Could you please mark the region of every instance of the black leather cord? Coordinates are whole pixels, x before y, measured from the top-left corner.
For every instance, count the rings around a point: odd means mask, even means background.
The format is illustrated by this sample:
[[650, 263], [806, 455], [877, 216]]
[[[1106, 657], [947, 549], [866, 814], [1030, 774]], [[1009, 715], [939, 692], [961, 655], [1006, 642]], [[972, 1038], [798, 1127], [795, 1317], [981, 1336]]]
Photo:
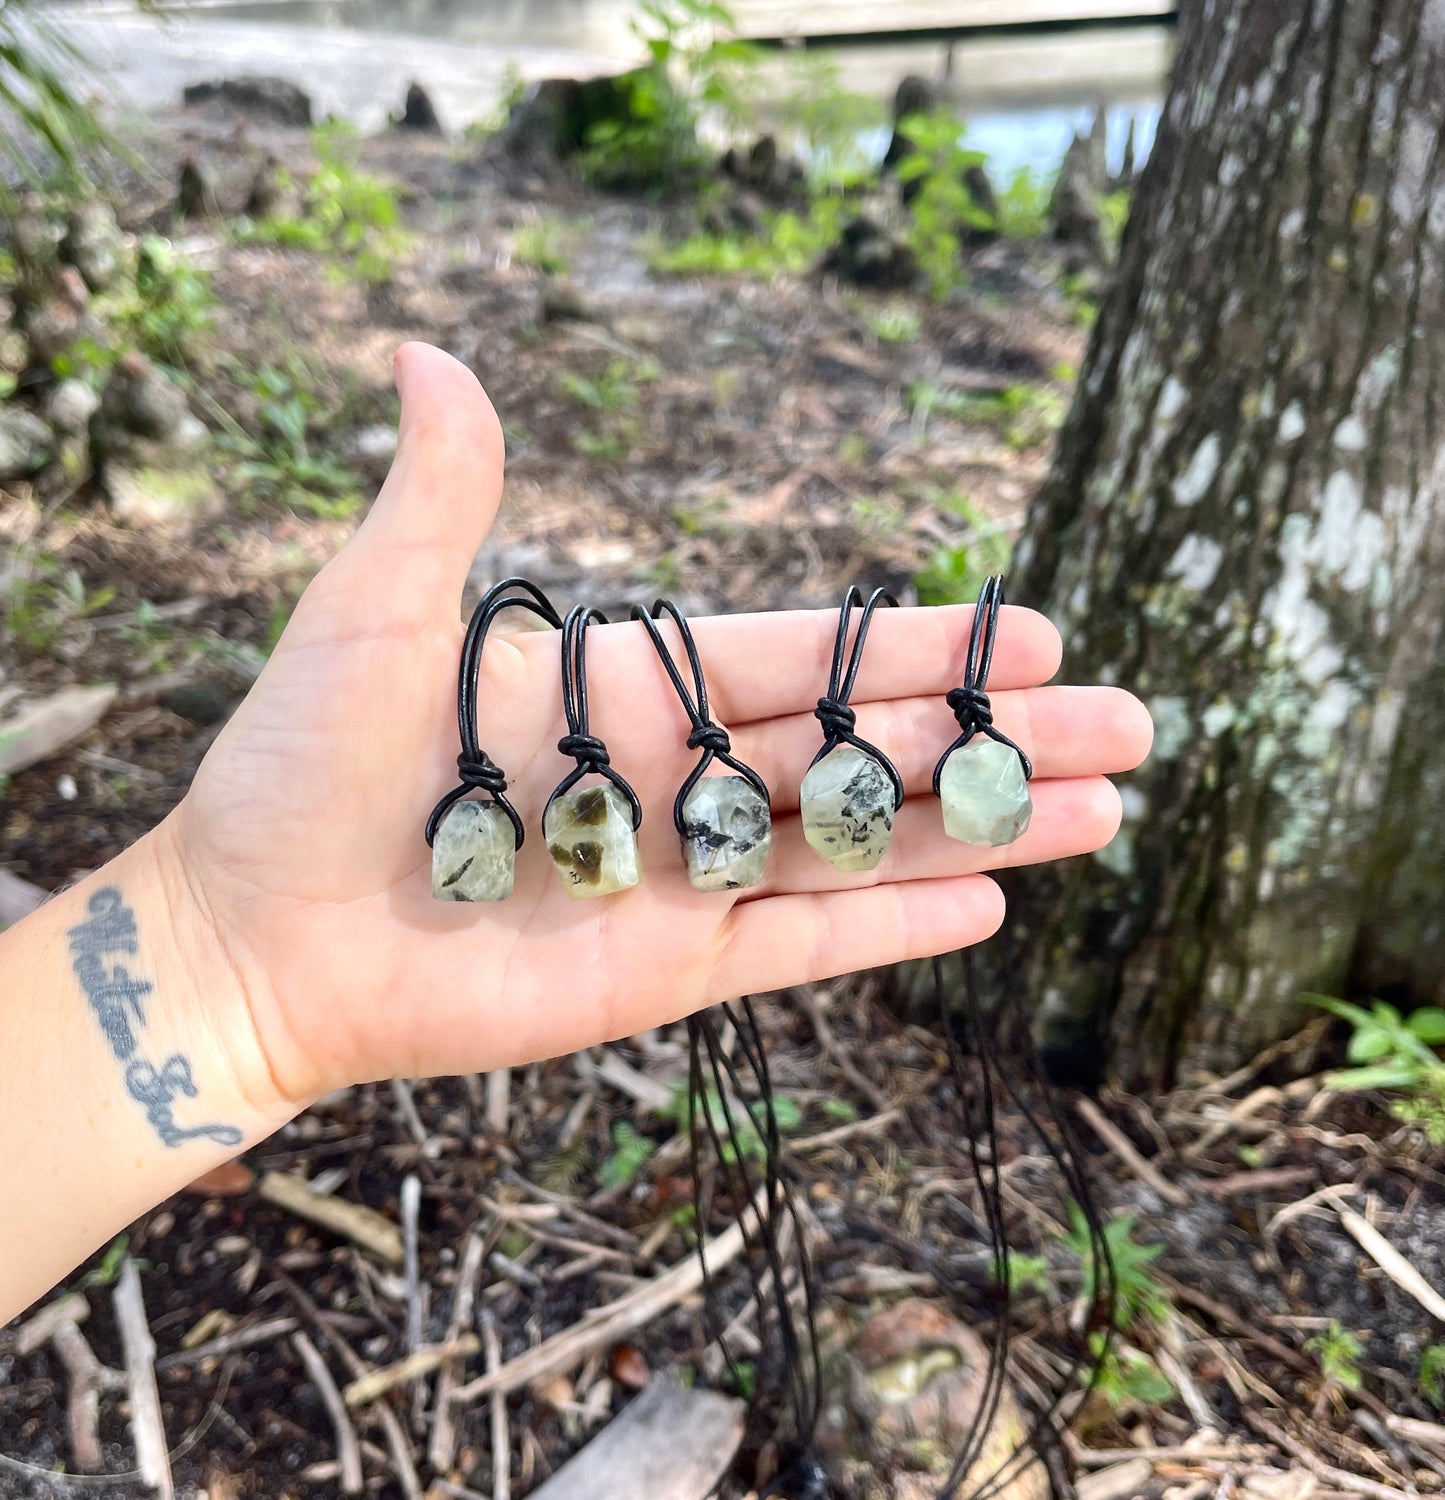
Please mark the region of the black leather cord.
[[[757, 772], [732, 754], [730, 738], [726, 730], [711, 718], [706, 685], [699, 654], [689, 625], [683, 613], [670, 599], [657, 599], [650, 612], [635, 604], [631, 612], [632, 618], [641, 621], [678, 694], [692, 726], [687, 741], [688, 749], [700, 749], [703, 753], [677, 793], [673, 808], [673, 821], [680, 836], [687, 837], [687, 827], [683, 811], [685, 801], [715, 759], [732, 768], [755, 789], [770, 808], [770, 797], [767, 787]], [[655, 622], [665, 613], [677, 624], [693, 680], [691, 692]]]
[[607, 617], [599, 610], [580, 604], [571, 610], [563, 623], [561, 676], [564, 712], [569, 732], [557, 742], [559, 753], [576, 759], [577, 765], [557, 786], [547, 800], [547, 809], [586, 775], [597, 774], [611, 782], [629, 802], [634, 832], [640, 827], [643, 815], [640, 802], [631, 786], [611, 765], [605, 743], [590, 733], [585, 658], [585, 634], [590, 623], [607, 623]]
[[[859, 587], [851, 585], [841, 604], [827, 693], [819, 699], [814, 714], [824, 728], [824, 742], [810, 763], [810, 767], [841, 744], [849, 744], [877, 760], [888, 776], [894, 788], [894, 810], [898, 811], [904, 800], [904, 787], [897, 769], [882, 751], [855, 734], [856, 714], [847, 704], [855, 685], [871, 620], [879, 604], [897, 608], [897, 599], [887, 589], [877, 588], [865, 603]], [[862, 606], [851, 654], [846, 651], [853, 609]]]
[[975, 610], [966, 659], [963, 685], [949, 691], [945, 699], [959, 726], [960, 734], [945, 750], [935, 766], [932, 783], [935, 794], [939, 794], [942, 771], [949, 756], [981, 733], [1014, 750], [1020, 757], [1026, 780], [1032, 778], [1032, 762], [1022, 749], [994, 726], [986, 683], [991, 666], [1000, 614], [1004, 601], [1003, 575], [991, 575], [984, 583]]
[[500, 581], [485, 593], [474, 610], [463, 645], [459, 669], [457, 701], [458, 725], [461, 750], [457, 759], [460, 784], [442, 797], [427, 819], [424, 837], [430, 847], [442, 820], [453, 805], [474, 790], [482, 792], [504, 811], [514, 828], [515, 848], [521, 849], [526, 834], [522, 820], [506, 796], [507, 782], [504, 774], [479, 745], [476, 726], [478, 683], [481, 655], [487, 632], [498, 613], [513, 607], [527, 610], [559, 629], [564, 622], [546, 595], [535, 584], [516, 576]]

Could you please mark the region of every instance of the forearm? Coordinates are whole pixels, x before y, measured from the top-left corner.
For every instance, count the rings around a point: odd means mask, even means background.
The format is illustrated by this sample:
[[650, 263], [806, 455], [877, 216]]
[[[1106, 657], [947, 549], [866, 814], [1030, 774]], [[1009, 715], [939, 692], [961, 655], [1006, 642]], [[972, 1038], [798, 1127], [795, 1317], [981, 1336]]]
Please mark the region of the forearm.
[[0, 1324], [15, 1315], [136, 1216], [283, 1123], [293, 1110], [257, 1080], [267, 1078], [241, 989], [172, 851], [169, 825], [163, 825], [102, 869], [0, 936], [0, 1238]]

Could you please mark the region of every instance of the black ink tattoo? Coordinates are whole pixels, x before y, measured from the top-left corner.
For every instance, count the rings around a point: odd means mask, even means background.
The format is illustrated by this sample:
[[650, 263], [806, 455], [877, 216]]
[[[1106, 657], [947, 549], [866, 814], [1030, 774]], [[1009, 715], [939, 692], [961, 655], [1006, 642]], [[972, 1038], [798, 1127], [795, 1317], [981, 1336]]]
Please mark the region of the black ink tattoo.
[[227, 1146], [240, 1145], [243, 1133], [234, 1125], [214, 1123], [183, 1127], [175, 1122], [173, 1104], [178, 1095], [193, 1099], [198, 1095], [189, 1060], [184, 1054], [171, 1054], [159, 1068], [139, 1054], [138, 1036], [147, 1023], [142, 1002], [154, 991], [152, 982], [135, 976], [116, 957], [134, 958], [138, 952], [136, 918], [117, 888], [105, 887], [89, 898], [87, 919], [68, 930], [74, 972], [116, 1060], [125, 1066], [125, 1085], [165, 1145], [172, 1148], [189, 1139], [205, 1138]]

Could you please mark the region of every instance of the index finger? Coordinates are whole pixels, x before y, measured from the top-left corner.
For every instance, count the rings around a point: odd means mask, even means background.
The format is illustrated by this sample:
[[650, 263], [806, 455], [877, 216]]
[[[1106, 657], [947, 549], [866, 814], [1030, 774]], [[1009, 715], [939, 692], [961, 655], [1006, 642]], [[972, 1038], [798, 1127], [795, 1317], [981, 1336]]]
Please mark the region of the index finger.
[[[838, 620], [836, 611], [788, 611], [699, 618], [690, 621], [704, 668], [714, 719], [729, 727], [809, 710], [826, 691]], [[852, 699], [853, 703], [942, 694], [962, 682], [974, 607], [966, 605], [880, 610], [873, 617]], [[1045, 617], [1029, 609], [1007, 606], [1001, 613], [989, 689], [1016, 689], [1043, 685], [1059, 668], [1063, 648], [1058, 632]], [[589, 670], [600, 696], [610, 684], [636, 683], [637, 652], [653, 653], [640, 624], [630, 623], [591, 630], [588, 641]], [[680, 662], [681, 648], [674, 625], [663, 620], [662, 635]]]

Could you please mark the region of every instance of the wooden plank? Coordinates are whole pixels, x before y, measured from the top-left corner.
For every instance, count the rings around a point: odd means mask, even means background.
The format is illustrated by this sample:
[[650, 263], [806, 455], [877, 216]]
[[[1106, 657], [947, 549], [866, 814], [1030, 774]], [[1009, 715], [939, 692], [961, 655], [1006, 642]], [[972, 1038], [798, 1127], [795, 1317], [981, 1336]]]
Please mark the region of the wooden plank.
[[885, 10], [867, 0], [735, 0], [730, 4], [742, 37], [767, 38], [848, 36], [859, 38], [881, 33], [897, 36], [911, 31], [967, 34], [971, 32], [1156, 21], [1174, 16], [1176, 0], [1006, 0], [895, 0]]
[[529, 1497], [534, 1500], [707, 1500], [721, 1480], [742, 1440], [745, 1418], [745, 1402], [713, 1392], [688, 1389], [671, 1374], [658, 1378], [606, 1428]]

